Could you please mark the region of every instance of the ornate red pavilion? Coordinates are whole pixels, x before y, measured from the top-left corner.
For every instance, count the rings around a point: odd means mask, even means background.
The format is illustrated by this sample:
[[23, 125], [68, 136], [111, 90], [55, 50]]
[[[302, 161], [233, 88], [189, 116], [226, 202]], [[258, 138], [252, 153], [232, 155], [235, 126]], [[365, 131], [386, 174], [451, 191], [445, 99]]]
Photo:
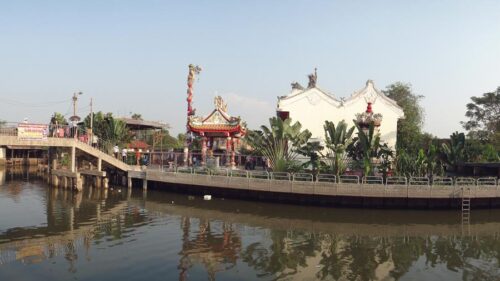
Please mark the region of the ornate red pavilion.
[[[202, 147], [201, 152], [201, 163], [203, 167], [207, 162], [207, 152], [211, 155], [213, 151], [221, 142], [225, 142], [226, 161], [225, 162], [226, 166], [233, 168], [235, 167], [235, 149], [239, 142], [240, 138], [244, 136], [246, 132], [246, 128], [242, 122], [240, 117], [234, 117], [228, 114], [227, 109], [227, 105], [220, 96], [215, 97], [214, 101], [215, 109], [206, 117], [195, 116], [195, 110], [191, 105], [193, 97], [193, 84], [195, 75], [199, 73], [202, 69], [196, 66], [189, 65], [187, 100], [188, 104], [187, 129], [187, 135], [200, 138]], [[184, 165], [187, 166], [189, 157], [189, 145], [192, 138], [188, 137], [184, 149]]]

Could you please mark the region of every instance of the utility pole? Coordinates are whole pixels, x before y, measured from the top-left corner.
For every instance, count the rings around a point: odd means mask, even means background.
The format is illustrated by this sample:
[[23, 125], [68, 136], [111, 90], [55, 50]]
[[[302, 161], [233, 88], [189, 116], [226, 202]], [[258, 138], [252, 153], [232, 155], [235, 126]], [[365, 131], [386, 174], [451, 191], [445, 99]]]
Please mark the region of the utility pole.
[[90, 127], [92, 131], [93, 129], [93, 100], [91, 97], [90, 102]]
[[93, 135], [93, 100], [91, 96], [90, 103], [90, 132], [88, 134], [89, 138], [88, 143], [89, 141], [89, 145], [92, 145]]
[[76, 109], [77, 105], [78, 95], [82, 95], [82, 92], [77, 92], [79, 93], [74, 93], [72, 100], [73, 100], [73, 116], [76, 116]]

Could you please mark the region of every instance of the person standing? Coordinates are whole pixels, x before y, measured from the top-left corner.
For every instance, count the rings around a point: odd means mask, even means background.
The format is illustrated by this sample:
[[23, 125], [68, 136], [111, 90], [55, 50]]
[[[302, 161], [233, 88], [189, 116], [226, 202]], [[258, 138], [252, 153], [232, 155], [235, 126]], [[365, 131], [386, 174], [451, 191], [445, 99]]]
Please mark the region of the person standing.
[[140, 165], [140, 158], [141, 154], [139, 150], [140, 149], [136, 149], [135, 155], [136, 161], [136, 165]]
[[245, 161], [245, 170], [250, 170], [251, 168], [251, 156], [247, 155], [249, 156], [246, 156]]
[[95, 148], [97, 148], [98, 144], [98, 136], [94, 134], [92, 134], [92, 146]]
[[122, 150], [122, 161], [126, 163], [127, 161], [127, 150], [128, 149], [124, 148]]
[[116, 159], [119, 159], [119, 149], [118, 145], [115, 145], [113, 148], [114, 154]]

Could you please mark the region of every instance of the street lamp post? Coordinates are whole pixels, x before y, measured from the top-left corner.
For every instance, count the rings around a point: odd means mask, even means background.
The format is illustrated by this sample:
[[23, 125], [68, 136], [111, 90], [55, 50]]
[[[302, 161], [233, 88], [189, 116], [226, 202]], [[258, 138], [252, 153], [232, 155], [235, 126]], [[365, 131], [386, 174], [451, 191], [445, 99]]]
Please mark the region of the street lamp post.
[[79, 93], [74, 93], [72, 98], [73, 104], [73, 116], [70, 117], [70, 121], [72, 122], [73, 128], [73, 134], [74, 138], [77, 138], [77, 122], [81, 120], [79, 116], [75, 115], [78, 113], [76, 112], [77, 106], [78, 96], [84, 94], [81, 92], [77, 92]]

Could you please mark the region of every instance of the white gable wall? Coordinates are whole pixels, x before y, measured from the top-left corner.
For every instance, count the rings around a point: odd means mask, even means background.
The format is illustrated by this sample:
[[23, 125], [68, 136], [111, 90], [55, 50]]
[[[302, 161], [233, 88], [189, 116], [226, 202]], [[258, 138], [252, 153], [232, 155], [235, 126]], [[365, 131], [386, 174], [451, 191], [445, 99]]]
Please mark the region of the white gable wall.
[[278, 102], [278, 111], [288, 111], [292, 121], [298, 121], [302, 124], [303, 128], [311, 131], [312, 137], [324, 141], [324, 131], [323, 127], [325, 120], [333, 121], [336, 125], [340, 120], [345, 120], [349, 126], [354, 126], [353, 121], [355, 114], [366, 111], [367, 103], [365, 98], [370, 98], [376, 100], [372, 105], [372, 109], [374, 113], [382, 113], [383, 119], [380, 128], [381, 139], [394, 149], [396, 144], [397, 120], [403, 117], [403, 111], [393, 101], [381, 96], [383, 94], [375, 90], [372, 83], [368, 82], [366, 87], [352, 96], [343, 103], [337, 100], [332, 96], [326, 94], [317, 88], [311, 88], [293, 96], [285, 97], [280, 98]]
[[[290, 112], [290, 117], [294, 122], [299, 120], [304, 129], [311, 131], [313, 138], [318, 138], [322, 140], [324, 139], [324, 132], [323, 128], [324, 122], [328, 118], [334, 118], [331, 116], [339, 112], [334, 110], [336, 107], [331, 100], [325, 98], [325, 94], [321, 93], [318, 89], [314, 88], [302, 95], [297, 96], [285, 103], [281, 103], [280, 108], [284, 111]], [[318, 122], [318, 120], [323, 120], [322, 122]]]

